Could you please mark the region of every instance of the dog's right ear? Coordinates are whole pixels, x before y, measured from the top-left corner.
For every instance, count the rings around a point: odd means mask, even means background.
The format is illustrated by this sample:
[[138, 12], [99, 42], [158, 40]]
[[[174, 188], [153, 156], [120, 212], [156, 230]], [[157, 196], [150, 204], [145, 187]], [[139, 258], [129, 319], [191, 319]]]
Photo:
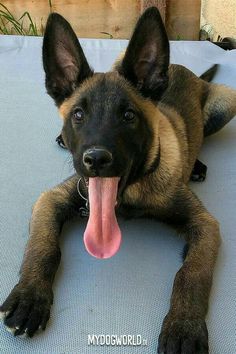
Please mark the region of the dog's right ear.
[[49, 16], [46, 27], [43, 43], [43, 64], [46, 75], [46, 86], [48, 94], [53, 98], [57, 106], [58, 106], [68, 97], [72, 94], [76, 87], [80, 85], [85, 79], [93, 75], [93, 72], [89, 66], [75, 33], [68, 22], [60, 15], [56, 13], [54, 13]]

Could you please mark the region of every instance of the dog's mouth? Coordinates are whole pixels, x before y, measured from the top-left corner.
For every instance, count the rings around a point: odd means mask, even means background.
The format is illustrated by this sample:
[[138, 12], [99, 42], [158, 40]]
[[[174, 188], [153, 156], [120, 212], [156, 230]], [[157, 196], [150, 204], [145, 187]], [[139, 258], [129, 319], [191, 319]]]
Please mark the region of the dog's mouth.
[[126, 178], [122, 177], [90, 177], [88, 180], [88, 189], [89, 207], [90, 211], [87, 226], [84, 235], [84, 241], [87, 251], [93, 256], [97, 258], [109, 258], [116, 254], [120, 247], [122, 236], [117, 220], [115, 210], [120, 202], [121, 195], [124, 189], [126, 181]]

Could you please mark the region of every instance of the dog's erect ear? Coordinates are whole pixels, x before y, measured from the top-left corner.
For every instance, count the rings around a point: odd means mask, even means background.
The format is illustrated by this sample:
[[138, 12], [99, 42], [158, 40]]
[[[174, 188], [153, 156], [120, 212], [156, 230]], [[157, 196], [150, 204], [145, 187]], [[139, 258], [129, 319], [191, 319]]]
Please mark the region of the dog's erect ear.
[[167, 87], [168, 83], [169, 50], [169, 42], [158, 8], [152, 7], [145, 11], [139, 20], [129, 43], [124, 57], [122, 62], [118, 68], [118, 71], [128, 80], [139, 89], [140, 92], [146, 97], [156, 100], [158, 100]]
[[58, 107], [63, 102], [65, 98], [69, 97], [77, 86], [84, 80], [89, 77], [92, 76], [93, 72], [90, 68], [77, 38], [69, 23], [59, 14], [54, 13], [49, 16], [46, 27], [43, 44], [43, 64], [46, 75], [46, 87], [49, 94], [55, 101]]

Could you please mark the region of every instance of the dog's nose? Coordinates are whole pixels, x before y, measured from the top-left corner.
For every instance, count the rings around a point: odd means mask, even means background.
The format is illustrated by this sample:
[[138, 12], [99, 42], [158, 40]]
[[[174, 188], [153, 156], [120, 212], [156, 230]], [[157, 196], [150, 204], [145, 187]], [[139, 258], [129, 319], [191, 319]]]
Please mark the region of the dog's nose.
[[84, 152], [83, 157], [83, 163], [85, 167], [89, 170], [96, 170], [96, 171], [107, 167], [111, 164], [113, 159], [112, 157], [112, 153], [107, 150], [103, 148], [99, 148], [93, 147], [95, 148], [88, 149]]

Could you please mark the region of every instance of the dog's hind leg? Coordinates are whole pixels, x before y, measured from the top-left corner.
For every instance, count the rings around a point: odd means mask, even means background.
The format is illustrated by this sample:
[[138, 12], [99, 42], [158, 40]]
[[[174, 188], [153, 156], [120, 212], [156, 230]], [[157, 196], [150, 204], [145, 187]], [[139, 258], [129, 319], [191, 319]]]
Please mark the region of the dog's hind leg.
[[190, 179], [195, 182], [202, 182], [206, 179], [207, 167], [207, 166], [197, 159], [194, 165], [194, 167], [191, 173]]
[[52, 284], [60, 261], [59, 237], [63, 223], [77, 213], [83, 203], [77, 191], [77, 185], [78, 177], [75, 176], [56, 187], [42, 194], [34, 207], [30, 227], [30, 237], [26, 249], [20, 275], [20, 280], [0, 308], [0, 316], [9, 330], [16, 335], [21, 335], [26, 334], [31, 337], [40, 327], [44, 330], [50, 315], [50, 310], [53, 300]]
[[217, 84], [206, 84], [208, 88], [207, 98], [203, 109], [204, 127], [204, 136], [208, 136], [213, 134], [217, 132], [225, 126], [236, 114], [236, 90], [230, 88], [226, 86]]

